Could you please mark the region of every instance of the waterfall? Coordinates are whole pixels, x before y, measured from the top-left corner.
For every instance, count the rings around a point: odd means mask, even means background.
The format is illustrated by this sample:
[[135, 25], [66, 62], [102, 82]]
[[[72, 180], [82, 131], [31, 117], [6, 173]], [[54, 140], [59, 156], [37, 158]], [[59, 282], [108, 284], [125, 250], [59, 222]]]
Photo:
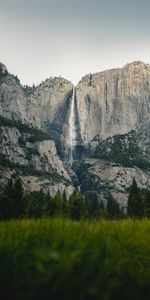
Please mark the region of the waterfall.
[[73, 91], [70, 107], [69, 125], [69, 137], [68, 141], [69, 147], [69, 161], [72, 165], [73, 159], [73, 154], [76, 144], [76, 139], [75, 122], [75, 87], [73, 87]]

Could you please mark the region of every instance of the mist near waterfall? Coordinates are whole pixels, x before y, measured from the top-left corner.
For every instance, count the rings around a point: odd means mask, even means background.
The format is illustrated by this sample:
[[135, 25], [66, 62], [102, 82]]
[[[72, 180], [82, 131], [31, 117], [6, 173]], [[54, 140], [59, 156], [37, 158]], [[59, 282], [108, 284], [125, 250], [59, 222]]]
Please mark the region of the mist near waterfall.
[[76, 91], [74, 86], [73, 89], [73, 93], [71, 99], [70, 108], [69, 125], [68, 143], [69, 147], [69, 161], [72, 165], [73, 159], [73, 154], [76, 144], [76, 138], [75, 121], [75, 91]]

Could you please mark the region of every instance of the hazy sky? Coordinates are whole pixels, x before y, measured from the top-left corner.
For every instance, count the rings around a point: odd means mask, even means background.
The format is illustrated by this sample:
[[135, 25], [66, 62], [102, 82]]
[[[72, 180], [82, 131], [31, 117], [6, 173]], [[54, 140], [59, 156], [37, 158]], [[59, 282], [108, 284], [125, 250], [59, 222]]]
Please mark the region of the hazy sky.
[[43, 80], [50, 76], [62, 76], [76, 84], [84, 74], [95, 72], [114, 67], [118, 67], [135, 60], [141, 60], [150, 64], [150, 0], [47, 0], [0, 0], [0, 61], [7, 65], [9, 71], [17, 75], [23, 84], [39, 83]]

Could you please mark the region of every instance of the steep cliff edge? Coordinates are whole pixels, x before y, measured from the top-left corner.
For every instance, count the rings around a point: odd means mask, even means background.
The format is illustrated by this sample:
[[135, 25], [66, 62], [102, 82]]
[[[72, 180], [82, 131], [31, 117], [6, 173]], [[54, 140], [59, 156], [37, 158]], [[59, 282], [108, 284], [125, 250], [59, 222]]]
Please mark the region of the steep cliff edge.
[[95, 74], [90, 74], [82, 78], [78, 85], [76, 90], [78, 109], [80, 124], [80, 131], [83, 143], [88, 143], [96, 137], [98, 137], [102, 139], [119, 134], [124, 134], [137, 129], [143, 127], [149, 132], [150, 128], [150, 65], [147, 65], [141, 62], [135, 62], [126, 65], [124, 68], [111, 70]]
[[[141, 188], [150, 187], [149, 179], [150, 175], [150, 66], [140, 62], [127, 64], [124, 68], [110, 70], [94, 74], [89, 74], [82, 78], [75, 90], [72, 83], [62, 78], [49, 78], [36, 87], [23, 87], [16, 76], [10, 75], [4, 65], [0, 63], [0, 105], [1, 127], [0, 135], [1, 141], [0, 153], [3, 166], [1, 170], [1, 180], [17, 170], [23, 176], [25, 186], [35, 189], [42, 187], [51, 190], [53, 194], [59, 189], [63, 191], [66, 185], [69, 194], [73, 189], [68, 172], [72, 177], [77, 176], [76, 184], [80, 185], [81, 191], [85, 193], [95, 192], [100, 199], [106, 199], [108, 193], [112, 193], [122, 203], [126, 204], [128, 189], [134, 177]], [[74, 159], [76, 160], [67, 172], [62, 163], [67, 159], [69, 128], [69, 119], [72, 101], [74, 101], [74, 117], [73, 124], [76, 135], [76, 152]], [[36, 135], [41, 134], [37, 131], [34, 135], [31, 129], [35, 130], [40, 129], [43, 135], [47, 133], [47, 137], [43, 136], [42, 140], [36, 140]], [[18, 124], [30, 128], [29, 132], [25, 132]], [[30, 172], [30, 168], [35, 172], [33, 177]], [[9, 122], [15, 122], [12, 127]], [[7, 159], [11, 162], [9, 166]], [[73, 97], [73, 89], [75, 92]]]
[[73, 87], [72, 83], [60, 77], [52, 78], [51, 77], [40, 84], [39, 86], [30, 88], [26, 86], [23, 87], [20, 83], [19, 79], [15, 76], [9, 74], [6, 67], [1, 64], [0, 67], [0, 114], [7, 118], [15, 120], [20, 120], [24, 123], [30, 124], [34, 127], [37, 127], [45, 131], [49, 134], [51, 138], [55, 140], [58, 152], [61, 154], [61, 150], [63, 152], [66, 137], [68, 134], [68, 126], [67, 121], [69, 117], [68, 115], [68, 110], [70, 103], [70, 98], [72, 94]]
[[18, 121], [11, 120], [0, 116], [0, 182], [4, 182], [12, 176], [18, 175], [22, 178], [25, 188], [29, 188], [31, 190], [40, 190], [41, 187], [46, 193], [48, 190], [53, 197], [58, 190], [62, 192], [65, 190], [68, 196], [72, 193], [74, 188], [73, 188], [70, 177], [63, 166], [62, 162], [57, 155], [54, 141], [51, 140], [47, 134], [36, 128], [31, 127]]
[[76, 91], [79, 118], [80, 122], [81, 143], [86, 149], [85, 153], [88, 159], [83, 159], [82, 163], [77, 171], [79, 173], [84, 172], [83, 178], [79, 174], [80, 187], [83, 192], [88, 193], [95, 192], [101, 199], [106, 198], [109, 192], [115, 196], [120, 202], [126, 204], [128, 191], [134, 177], [136, 178], [138, 185], [142, 188], [150, 187], [150, 92], [150, 66], [140, 62], [135, 62], [126, 65], [124, 68], [105, 71], [97, 74], [90, 74], [82, 78], [77, 86]]

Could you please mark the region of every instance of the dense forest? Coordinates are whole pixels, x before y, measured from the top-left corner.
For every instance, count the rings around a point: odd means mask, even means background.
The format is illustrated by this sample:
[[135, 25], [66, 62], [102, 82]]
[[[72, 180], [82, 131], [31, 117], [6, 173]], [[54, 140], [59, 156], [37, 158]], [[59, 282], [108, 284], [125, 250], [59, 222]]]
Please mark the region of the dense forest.
[[140, 190], [137, 185], [137, 184], [134, 178], [131, 188], [130, 186], [127, 209], [123, 210], [120, 206], [117, 200], [113, 198], [109, 193], [106, 204], [102, 201], [103, 200], [99, 201], [95, 193], [90, 199], [85, 197], [84, 195], [76, 191], [67, 199], [66, 193], [61, 194], [59, 190], [53, 199], [48, 191], [46, 195], [42, 189], [39, 191], [30, 192], [28, 191], [24, 191], [21, 179], [18, 176], [15, 180], [11, 179], [8, 182], [5, 186], [1, 186], [0, 195], [0, 220], [18, 219], [27, 218], [55, 217], [59, 216], [69, 218], [73, 220], [88, 219], [98, 219], [102, 218], [111, 219], [117, 219], [129, 217], [138, 218], [146, 217], [150, 217], [150, 190]]

